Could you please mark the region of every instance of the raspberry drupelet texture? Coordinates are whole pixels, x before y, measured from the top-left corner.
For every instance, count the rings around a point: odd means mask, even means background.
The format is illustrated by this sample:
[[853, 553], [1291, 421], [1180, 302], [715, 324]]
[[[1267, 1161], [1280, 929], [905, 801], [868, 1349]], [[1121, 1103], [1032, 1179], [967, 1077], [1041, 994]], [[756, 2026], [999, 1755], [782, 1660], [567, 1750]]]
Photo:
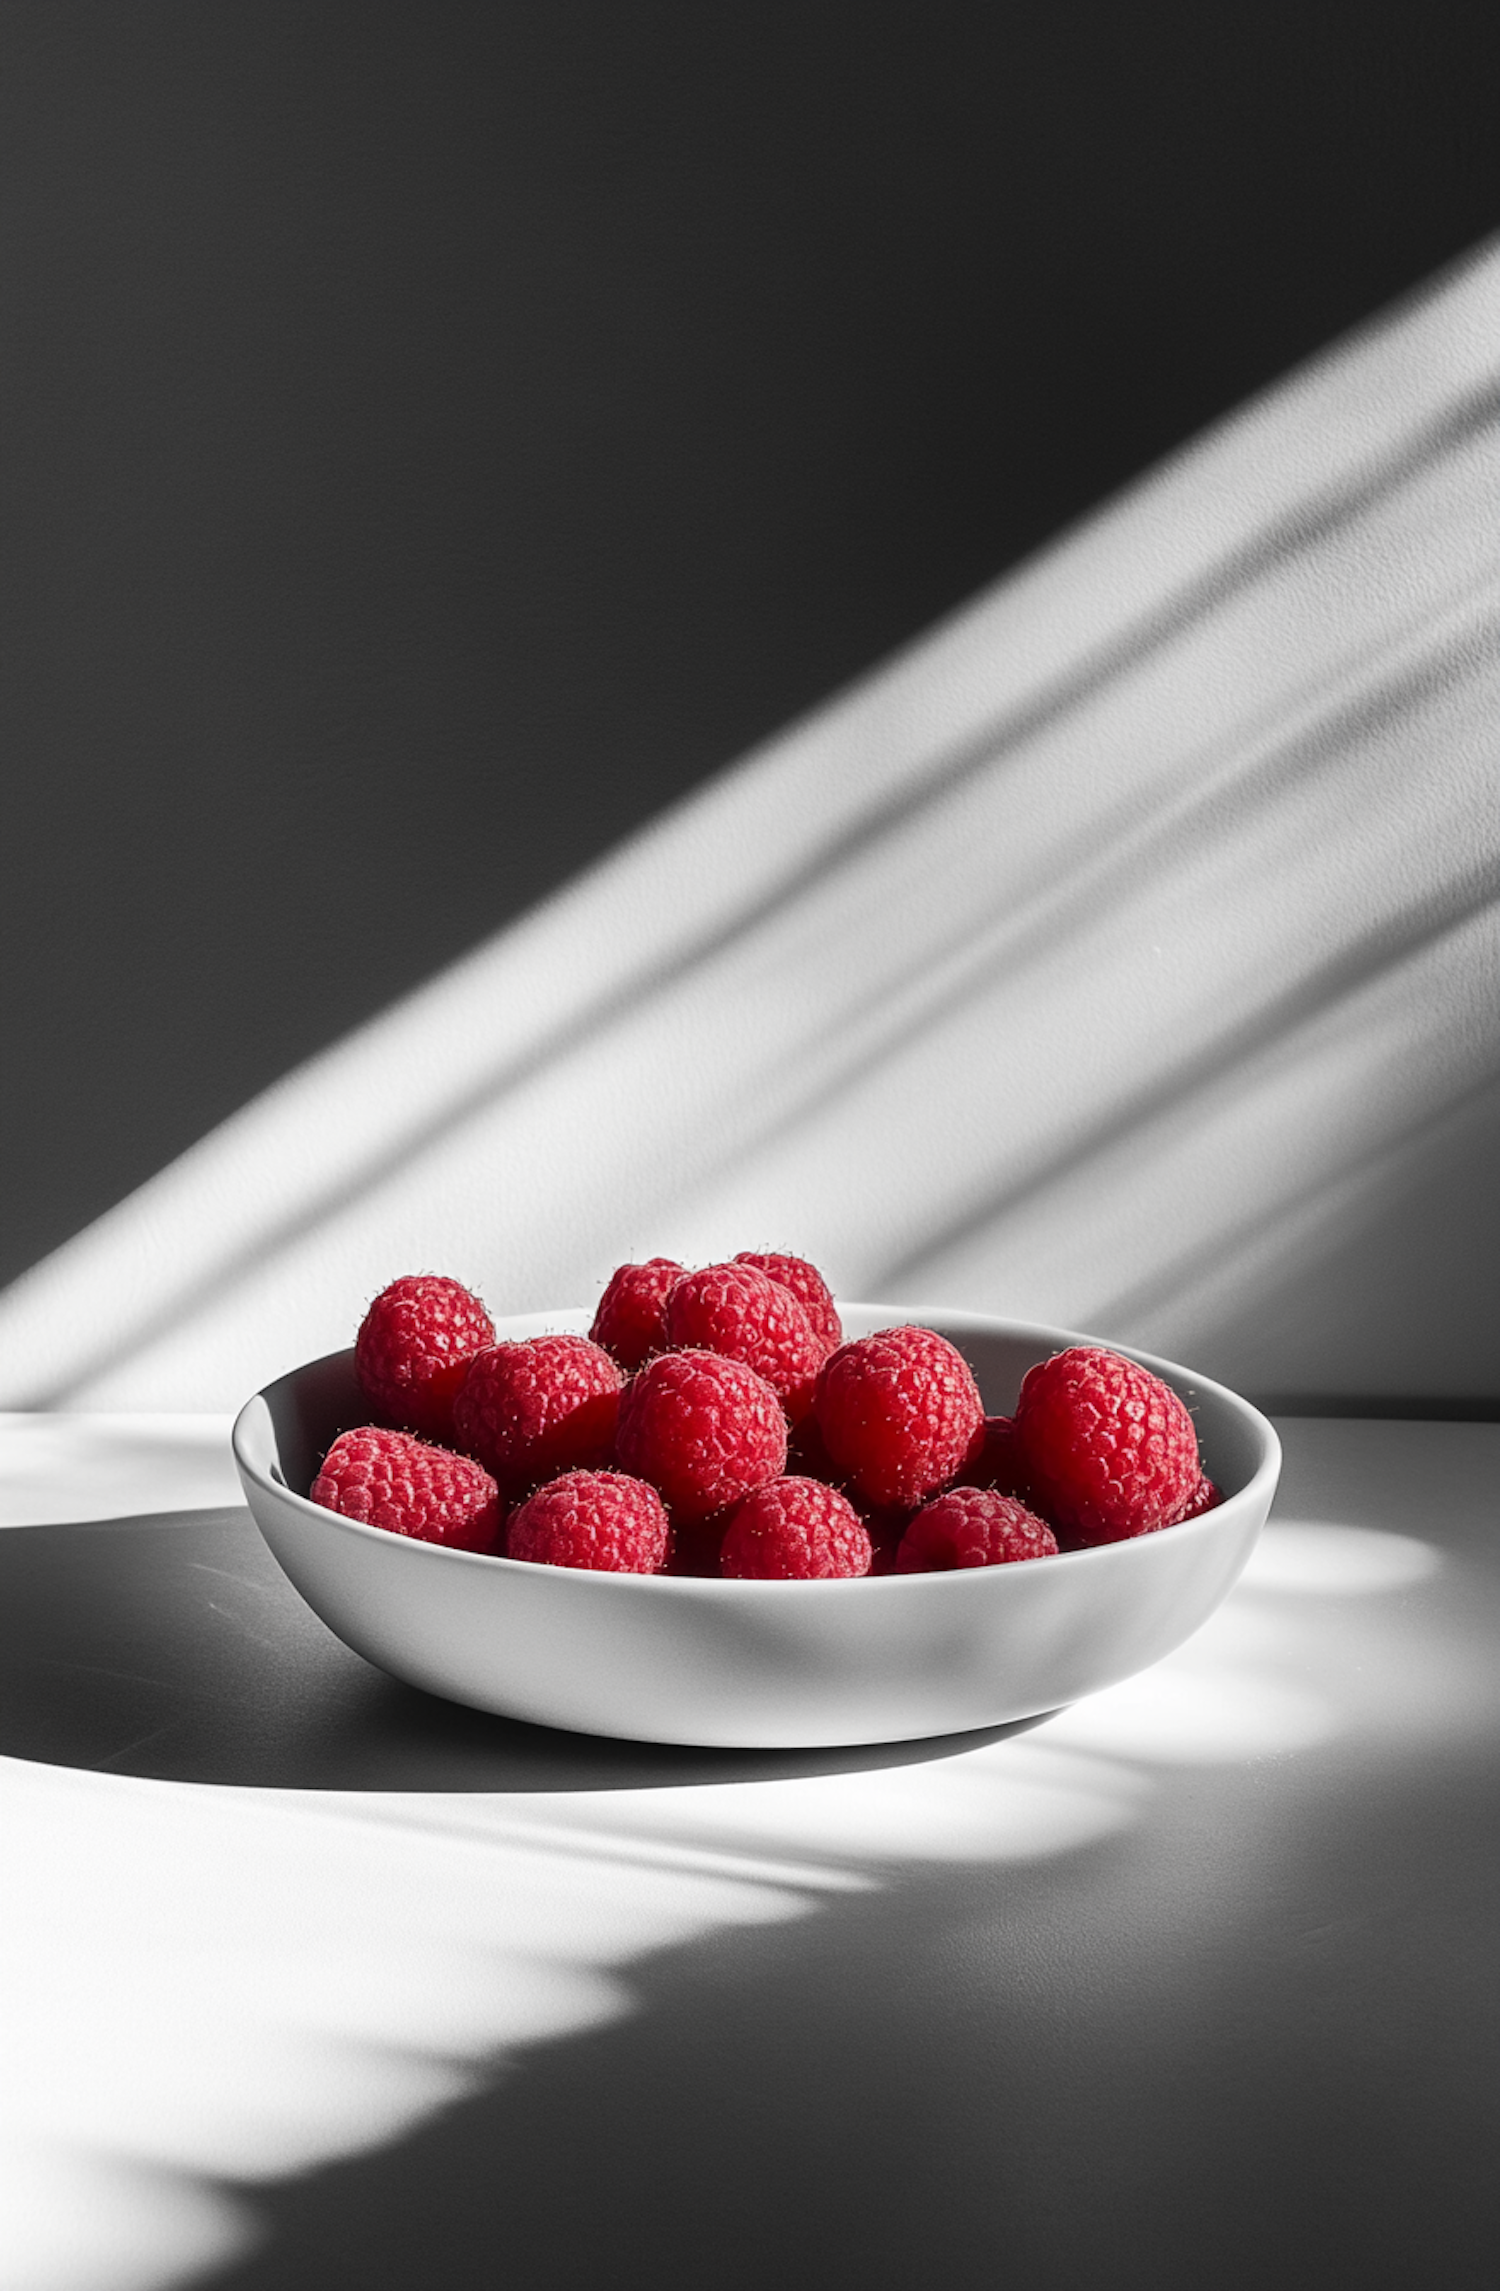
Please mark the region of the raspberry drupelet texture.
[[631, 1372], [642, 1365], [651, 1354], [666, 1348], [665, 1309], [667, 1295], [686, 1269], [671, 1259], [653, 1258], [641, 1264], [628, 1263], [617, 1268], [602, 1293], [590, 1332], [591, 1340], [609, 1352], [623, 1370]]
[[424, 1274], [400, 1277], [382, 1290], [368, 1309], [356, 1338], [355, 1359], [360, 1388], [373, 1412], [390, 1423], [436, 1440], [453, 1437], [453, 1406], [474, 1354], [495, 1341], [495, 1328], [481, 1301], [454, 1279]]
[[454, 1408], [455, 1431], [460, 1444], [489, 1469], [506, 1492], [514, 1495], [561, 1471], [601, 1466], [612, 1452], [622, 1379], [619, 1368], [604, 1350], [579, 1334], [556, 1334], [495, 1345], [476, 1355]]
[[1191, 1496], [1183, 1507], [1174, 1513], [1168, 1524], [1181, 1524], [1217, 1507], [1223, 1501], [1222, 1492], [1212, 1480], [1204, 1476], [1199, 1481]]
[[860, 1497], [875, 1505], [913, 1507], [944, 1484], [961, 1465], [983, 1421], [983, 1407], [971, 1369], [953, 1345], [931, 1330], [904, 1325], [846, 1343], [832, 1354], [821, 1371], [816, 1388], [816, 1416], [829, 1456]]
[[1018, 1501], [989, 1488], [965, 1486], [949, 1489], [930, 1500], [909, 1523], [895, 1556], [896, 1573], [942, 1571], [991, 1566], [1058, 1554], [1058, 1543], [1050, 1527]]
[[688, 1523], [704, 1520], [782, 1473], [787, 1453], [787, 1420], [772, 1388], [747, 1365], [702, 1349], [660, 1354], [637, 1373], [621, 1397], [616, 1443], [617, 1458], [626, 1471], [649, 1481], [662, 1495], [675, 1519]]
[[596, 1571], [653, 1573], [661, 1570], [667, 1556], [670, 1532], [667, 1512], [657, 1491], [639, 1479], [614, 1471], [574, 1470], [554, 1479], [535, 1491], [510, 1517], [506, 1545], [507, 1555], [514, 1559]]
[[720, 1573], [738, 1579], [802, 1579], [863, 1576], [871, 1571], [871, 1537], [855, 1509], [836, 1489], [812, 1479], [789, 1475], [773, 1481], [744, 1498], [731, 1513], [720, 1550]]
[[669, 1293], [665, 1315], [668, 1343], [675, 1348], [706, 1350], [744, 1362], [771, 1385], [793, 1423], [810, 1411], [816, 1374], [826, 1354], [798, 1300], [778, 1282], [753, 1266], [737, 1262], [710, 1266], [682, 1276]]
[[734, 1263], [749, 1265], [765, 1273], [797, 1297], [823, 1347], [825, 1358], [843, 1339], [843, 1329], [834, 1299], [822, 1274], [809, 1261], [780, 1252], [737, 1252]]
[[501, 1513], [499, 1492], [493, 1478], [469, 1457], [457, 1455], [391, 1428], [368, 1426], [341, 1433], [330, 1448], [309, 1492], [312, 1501], [341, 1515], [391, 1532], [459, 1549], [493, 1553], [498, 1548]]
[[1195, 1428], [1184, 1404], [1170, 1388], [1147, 1369], [1102, 1347], [1075, 1346], [1030, 1369], [1023, 1383], [1015, 1417], [1017, 1439], [1034, 1502], [1061, 1538], [1091, 1545], [1128, 1539], [1174, 1521], [1195, 1496], [1201, 1473]]

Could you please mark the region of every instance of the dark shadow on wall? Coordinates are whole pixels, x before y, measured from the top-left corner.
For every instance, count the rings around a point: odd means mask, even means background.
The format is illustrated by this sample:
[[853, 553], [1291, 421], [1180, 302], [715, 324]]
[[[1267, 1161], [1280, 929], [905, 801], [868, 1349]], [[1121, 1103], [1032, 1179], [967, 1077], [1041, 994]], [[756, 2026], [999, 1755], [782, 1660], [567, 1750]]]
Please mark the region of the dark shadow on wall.
[[[50, 1408], [292, 1249], [479, 1113], [499, 1108], [552, 1068], [600, 1043], [623, 1021], [758, 935], [772, 932], [839, 874], [851, 876], [975, 780], [1004, 771], [1031, 741], [1071, 719], [1259, 582], [1279, 577], [1425, 471], [1495, 428], [1497, 396], [1481, 390], [1374, 468], [1280, 519], [1169, 596], [1025, 703], [930, 757], [908, 785], [857, 810], [770, 885], [643, 969], [627, 967], [525, 1053], [494, 1066], [477, 1044], [464, 1090], [442, 1102], [417, 1102], [398, 1141], [355, 1159], [318, 1193], [286, 1206], [231, 1255], [186, 1263], [178, 1290], [145, 1311], [127, 1333], [71, 1362], [66, 1382], [27, 1391], [24, 1404]], [[1151, 804], [1078, 822], [1067, 858], [995, 946], [977, 949], [956, 983], [946, 947], [932, 960], [937, 982], [930, 1002], [884, 1027], [875, 1046], [846, 1051], [833, 1042], [792, 1111], [738, 1133], [727, 1158], [743, 1163], [790, 1131], [810, 1125], [941, 1015], [950, 1019], [1001, 975], [1047, 960], [1158, 862], [1168, 834], [1227, 837], [1319, 772], [1332, 773], [1357, 751], [1360, 736], [1400, 724], [1486, 667], [1500, 638], [1483, 617], [1402, 663], [1377, 655], [1354, 699], [1336, 696], [1318, 722], [1279, 739], [1276, 723], [1250, 725], [1230, 753], [1196, 757], [1193, 771]], [[1189, 1058], [1150, 1072], [1128, 1103], [1104, 1106], [1084, 1134], [1053, 1142], [1034, 1170], [1014, 1174], [884, 1268], [872, 1288], [881, 1295], [910, 1293], [924, 1263], [1025, 1209], [1026, 1200], [1232, 1077], [1297, 1029], [1486, 911], [1496, 896], [1495, 868], [1488, 862], [1323, 958], [1306, 975]]]
[[[1285, 1231], [1254, 1235], [1242, 1278], [1224, 1286], [1213, 1339], [1217, 1373], [1274, 1413], [1483, 1421], [1500, 1419], [1500, 1326], [1493, 1288], [1500, 1269], [1500, 1078], [1491, 1078], [1349, 1171], [1327, 1197], [1298, 1203]], [[1170, 1294], [1121, 1310], [1110, 1326], [1129, 1330], [1172, 1301]], [[1305, 1364], [1338, 1359], [1347, 1383], [1319, 1386]], [[1214, 1268], [1201, 1265], [1177, 1279], [1188, 1292]], [[1422, 1363], [1424, 1388], [1406, 1382], [1413, 1360]]]
[[37, 1259], [268, 1083], [494, 930], [729, 758], [857, 673], [1213, 417], [1500, 221], [1490, 106], [1500, 48], [1493, 10], [1448, 0], [1373, 32], [1364, 6], [1102, 7], [830, 4], [770, 17], [659, 0], [639, 9], [263, 0], [238, 10], [18, 0], [3, 23], [4, 553], [6, 824], [0, 848], [2, 1280]]

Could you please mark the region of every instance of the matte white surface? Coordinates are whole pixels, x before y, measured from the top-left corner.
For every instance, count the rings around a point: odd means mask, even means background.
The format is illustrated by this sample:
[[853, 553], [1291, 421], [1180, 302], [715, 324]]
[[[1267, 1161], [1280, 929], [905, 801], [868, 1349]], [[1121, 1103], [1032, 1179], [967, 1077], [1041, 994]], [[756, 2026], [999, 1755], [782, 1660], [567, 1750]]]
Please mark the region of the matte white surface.
[[[367, 1415], [348, 1352], [299, 1371], [249, 1402], [234, 1426], [234, 1451], [250, 1510], [287, 1575], [322, 1619], [356, 1650], [406, 1682], [481, 1709], [552, 1726], [656, 1742], [782, 1748], [908, 1740], [987, 1727], [1048, 1712], [1149, 1665], [1197, 1628], [1234, 1582], [1266, 1518], [1280, 1465], [1272, 1427], [1243, 1401], [1188, 1373], [1153, 1361], [1193, 1409], [1205, 1468], [1226, 1499], [1202, 1518], [1124, 1543], [986, 1570], [798, 1584], [599, 1574], [445, 1550], [338, 1517], [302, 1493], [335, 1434]], [[1073, 1341], [1069, 1333], [977, 1316], [918, 1313], [968, 1358], [989, 1414], [1010, 1413], [1026, 1370]], [[846, 1336], [860, 1336], [906, 1317], [891, 1305], [841, 1304]], [[547, 1326], [587, 1330], [590, 1313], [548, 1315]], [[500, 1337], [532, 1334], [531, 1322], [500, 1322]]]
[[[7, 1680], [25, 1688], [0, 1714], [3, 1885], [0, 2283], [9, 2291], [141, 2291], [196, 2282], [234, 2291], [492, 2291], [497, 2278], [556, 2291], [697, 2281], [748, 2291], [774, 2280], [991, 2291], [996, 2282], [1253, 2291], [1296, 2276], [1371, 2291], [1489, 2283], [1493, 2273], [1500, 1919], [1500, 1425], [1287, 1421], [1279, 1506], [1236, 1590], [1198, 1634], [1156, 1668], [1029, 1731], [902, 1762], [636, 1749], [453, 1714], [383, 1683], [320, 1630], [272, 1570], [244, 1513], [174, 1510], [199, 1461], [157, 1449], [154, 1515], [68, 1528], [65, 1451], [40, 1526], [0, 1534]], [[317, 1738], [332, 1786], [269, 1788]], [[79, 1421], [80, 1487], [98, 1484]]]

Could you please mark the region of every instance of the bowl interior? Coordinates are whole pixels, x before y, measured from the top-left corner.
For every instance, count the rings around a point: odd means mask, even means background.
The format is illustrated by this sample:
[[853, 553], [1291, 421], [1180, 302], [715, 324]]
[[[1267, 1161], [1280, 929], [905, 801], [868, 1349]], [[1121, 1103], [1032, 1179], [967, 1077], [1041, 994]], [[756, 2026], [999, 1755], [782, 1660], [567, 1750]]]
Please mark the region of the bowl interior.
[[369, 1421], [369, 1409], [360, 1391], [352, 1348], [319, 1360], [274, 1382], [263, 1394], [272, 1434], [271, 1477], [297, 1495], [306, 1497], [323, 1458], [338, 1433]]

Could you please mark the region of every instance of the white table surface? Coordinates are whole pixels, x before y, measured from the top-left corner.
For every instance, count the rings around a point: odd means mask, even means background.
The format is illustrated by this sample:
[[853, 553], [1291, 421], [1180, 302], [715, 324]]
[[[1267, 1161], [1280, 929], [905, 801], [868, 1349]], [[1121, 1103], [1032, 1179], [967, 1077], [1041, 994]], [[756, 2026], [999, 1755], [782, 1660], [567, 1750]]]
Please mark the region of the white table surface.
[[235, 1499], [219, 1419], [0, 1418], [0, 1795], [3, 1799], [3, 2291], [133, 2291], [193, 2282], [225, 2291], [568, 2291], [787, 2286], [1261, 2291], [1295, 2273], [1331, 2286], [1481, 2286], [1500, 2281], [1500, 1425], [1285, 1420], [1286, 1472], [1274, 1521], [1240, 1589], [1191, 1644], [1145, 1677], [1009, 1737], [875, 1753], [746, 1756], [591, 1742], [462, 1713], [388, 1682], [330, 1639], [280, 1578]]

